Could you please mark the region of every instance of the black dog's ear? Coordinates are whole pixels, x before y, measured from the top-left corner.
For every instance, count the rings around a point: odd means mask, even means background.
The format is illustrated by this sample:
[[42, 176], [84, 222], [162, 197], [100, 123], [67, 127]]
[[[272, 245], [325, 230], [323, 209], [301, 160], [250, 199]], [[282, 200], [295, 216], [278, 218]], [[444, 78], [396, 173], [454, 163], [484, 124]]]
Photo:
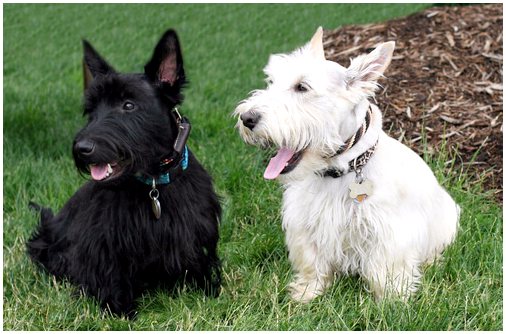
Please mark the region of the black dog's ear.
[[83, 39], [83, 53], [84, 51], [83, 66], [84, 88], [87, 89], [93, 80], [97, 77], [106, 75], [110, 73], [114, 73], [115, 71], [98, 53], [91, 45], [90, 43]]
[[171, 86], [180, 86], [185, 83], [185, 75], [183, 65], [182, 53], [177, 35], [174, 30], [171, 29], [166, 31], [156, 46], [152, 58], [145, 66], [145, 73], [149, 79], [155, 82], [159, 82], [163, 84], [167, 83]]

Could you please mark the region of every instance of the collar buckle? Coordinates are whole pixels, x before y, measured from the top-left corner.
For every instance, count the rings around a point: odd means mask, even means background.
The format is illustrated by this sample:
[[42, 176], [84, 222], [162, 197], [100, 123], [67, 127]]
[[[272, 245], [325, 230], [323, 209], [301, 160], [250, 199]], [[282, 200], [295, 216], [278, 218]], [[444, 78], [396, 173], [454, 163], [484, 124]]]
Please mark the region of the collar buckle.
[[136, 175], [136, 178], [143, 183], [150, 185], [156, 180], [156, 184], [168, 184], [175, 178], [180, 175], [183, 171], [187, 169], [189, 157], [187, 145], [186, 145], [191, 129], [191, 124], [187, 118], [181, 115], [177, 107], [173, 107], [172, 112], [177, 124], [178, 132], [173, 145], [173, 151], [168, 155], [164, 157], [160, 160], [160, 176], [156, 179], [149, 176], [140, 175]]

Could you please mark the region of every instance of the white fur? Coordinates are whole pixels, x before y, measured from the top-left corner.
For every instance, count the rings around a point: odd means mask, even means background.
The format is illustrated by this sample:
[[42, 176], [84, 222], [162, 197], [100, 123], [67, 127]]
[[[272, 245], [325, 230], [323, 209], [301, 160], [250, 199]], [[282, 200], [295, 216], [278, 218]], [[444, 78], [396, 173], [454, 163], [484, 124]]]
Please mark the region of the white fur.
[[[283, 223], [290, 260], [295, 273], [295, 280], [290, 285], [293, 299], [308, 301], [321, 294], [329, 287], [335, 275], [358, 274], [368, 282], [370, 289], [378, 299], [392, 293], [406, 299], [415, 290], [420, 281], [422, 264], [434, 260], [456, 236], [460, 208], [438, 183], [431, 170], [420, 157], [404, 145], [386, 135], [382, 129], [382, 118], [379, 109], [369, 102], [377, 86], [376, 82], [390, 62], [394, 46], [393, 42], [381, 44], [369, 54], [353, 59], [348, 69], [323, 57], [322, 32], [320, 27], [308, 45], [287, 55], [272, 55], [264, 70], [269, 84], [266, 89], [254, 91], [250, 97], [239, 104], [235, 112], [237, 116], [253, 111], [262, 117], [252, 131], [238, 121], [239, 133], [247, 143], [265, 146], [287, 147], [295, 151], [304, 150], [302, 159], [294, 170], [277, 178], [284, 185], [283, 204]], [[357, 178], [353, 171], [339, 178], [323, 177], [314, 172], [331, 167], [347, 168], [349, 162], [377, 143], [376, 151], [363, 169], [363, 176], [374, 184], [373, 194], [358, 205], [349, 196], [349, 186]], [[358, 130], [370, 106], [373, 114], [370, 128], [355, 146], [343, 154], [330, 158], [347, 139]], [[293, 87], [302, 82], [310, 89], [306, 92], [297, 92]]]

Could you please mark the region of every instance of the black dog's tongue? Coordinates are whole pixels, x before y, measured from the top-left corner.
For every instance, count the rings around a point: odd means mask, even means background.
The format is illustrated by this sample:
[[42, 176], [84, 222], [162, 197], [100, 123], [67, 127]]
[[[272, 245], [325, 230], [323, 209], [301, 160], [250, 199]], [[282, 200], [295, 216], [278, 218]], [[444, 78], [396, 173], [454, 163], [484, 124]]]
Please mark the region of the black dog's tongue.
[[94, 180], [99, 181], [105, 179], [111, 171], [111, 167], [110, 164], [95, 164], [89, 166], [91, 175]]

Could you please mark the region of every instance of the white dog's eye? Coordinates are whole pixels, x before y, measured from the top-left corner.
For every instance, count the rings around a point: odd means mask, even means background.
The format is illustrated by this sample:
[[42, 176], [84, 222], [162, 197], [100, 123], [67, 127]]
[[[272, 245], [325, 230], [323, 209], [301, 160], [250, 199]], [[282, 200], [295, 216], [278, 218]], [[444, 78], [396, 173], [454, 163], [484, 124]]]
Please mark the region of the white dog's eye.
[[302, 92], [300, 93], [306, 92], [310, 89], [309, 88], [306, 84], [302, 83], [298, 83], [297, 85], [296, 83], [295, 90], [297, 92]]
[[273, 84], [273, 80], [268, 78], [268, 79], [265, 80], [268, 85], [272, 85]]

